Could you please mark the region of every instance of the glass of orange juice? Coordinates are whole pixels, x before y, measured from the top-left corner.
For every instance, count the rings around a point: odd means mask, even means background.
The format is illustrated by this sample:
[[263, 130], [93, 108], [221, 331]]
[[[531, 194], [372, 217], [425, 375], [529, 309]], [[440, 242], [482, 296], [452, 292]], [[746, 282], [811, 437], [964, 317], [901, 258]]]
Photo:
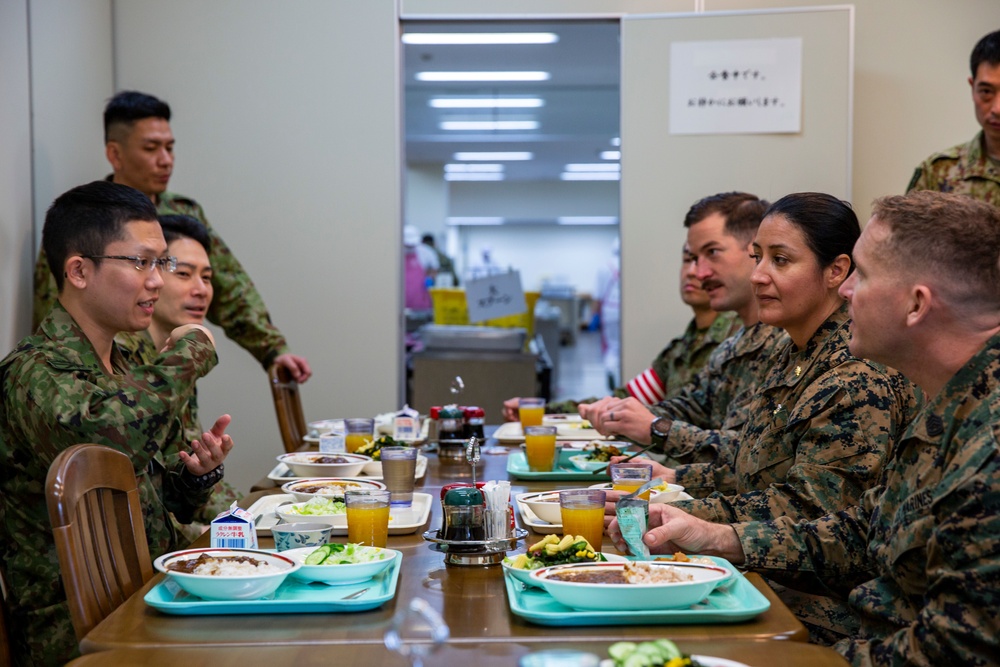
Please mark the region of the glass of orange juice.
[[605, 503], [606, 495], [603, 490], [589, 489], [575, 489], [559, 491], [560, 510], [564, 535], [581, 536], [588, 541], [596, 552], [600, 552], [603, 541], [604, 527]]
[[[614, 463], [609, 466], [613, 490], [628, 493], [632, 493], [652, 479], [652, 466], [648, 464], [626, 462], [624, 463]], [[638, 496], [648, 502], [650, 495], [649, 490]]]
[[385, 548], [387, 543], [390, 502], [390, 492], [386, 490], [348, 490], [345, 495], [345, 500], [348, 529], [348, 541], [352, 543], [359, 543], [369, 546]]
[[368, 418], [353, 418], [344, 420], [346, 432], [345, 441], [345, 449], [347, 453], [354, 453], [368, 441], [372, 441], [374, 437], [374, 419]]
[[545, 400], [542, 398], [527, 398], [523, 397], [519, 399], [518, 407], [519, 419], [523, 429], [531, 426], [540, 426], [543, 422], [545, 407]]
[[525, 430], [525, 440], [526, 454], [529, 470], [535, 472], [545, 472], [553, 470], [556, 456], [556, 426], [527, 426]]

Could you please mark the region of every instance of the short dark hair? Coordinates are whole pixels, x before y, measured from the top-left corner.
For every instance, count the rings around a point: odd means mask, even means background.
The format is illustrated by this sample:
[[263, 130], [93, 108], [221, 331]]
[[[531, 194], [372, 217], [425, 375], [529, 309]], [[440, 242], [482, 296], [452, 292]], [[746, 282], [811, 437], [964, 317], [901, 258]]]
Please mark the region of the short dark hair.
[[65, 260], [72, 255], [102, 255], [109, 244], [124, 237], [123, 231], [125, 224], [135, 221], [157, 221], [156, 210], [149, 197], [132, 187], [101, 180], [78, 186], [59, 196], [48, 209], [43, 227], [42, 242], [50, 269], [54, 277], [59, 293], [63, 290]]
[[747, 244], [752, 240], [768, 206], [768, 202], [752, 194], [741, 192], [727, 192], [708, 196], [698, 201], [690, 207], [684, 219], [684, 227], [688, 228], [715, 213], [723, 215], [726, 220], [724, 229], [727, 234]]
[[852, 259], [851, 267], [848, 273], [853, 269], [853, 248], [861, 232], [858, 218], [850, 204], [829, 194], [812, 192], [788, 194], [772, 204], [765, 212], [765, 218], [774, 215], [779, 215], [800, 229], [810, 249], [822, 267], [830, 266], [839, 255], [846, 255]]
[[111, 137], [120, 134], [120, 130], [129, 130], [136, 121], [148, 118], [161, 118], [169, 122], [171, 115], [171, 111], [168, 104], [151, 95], [136, 91], [121, 91], [109, 99], [104, 111], [104, 123], [105, 143], [114, 140], [121, 140], [120, 136]]
[[435, 240], [432, 234], [427, 233], [422, 236], [421, 241], [424, 245], [427, 245], [431, 247], [435, 247]]
[[189, 215], [174, 214], [158, 216], [165, 240], [168, 245], [179, 238], [190, 238], [203, 246], [207, 254], [211, 254], [211, 240], [206, 226], [198, 219]]
[[946, 193], [935, 191], [916, 191], [902, 196], [888, 196], [876, 199], [873, 205], [872, 220], [887, 225], [889, 233], [878, 254], [879, 261], [886, 262], [899, 274], [915, 271], [932, 275], [945, 283], [950, 302], [956, 306], [970, 306], [975, 310], [1000, 308], [1000, 208], [962, 194]]
[[985, 62], [993, 66], [1000, 64], [1000, 30], [989, 33], [981, 38], [972, 51], [970, 58], [971, 76], [975, 78], [978, 71], [979, 65]]

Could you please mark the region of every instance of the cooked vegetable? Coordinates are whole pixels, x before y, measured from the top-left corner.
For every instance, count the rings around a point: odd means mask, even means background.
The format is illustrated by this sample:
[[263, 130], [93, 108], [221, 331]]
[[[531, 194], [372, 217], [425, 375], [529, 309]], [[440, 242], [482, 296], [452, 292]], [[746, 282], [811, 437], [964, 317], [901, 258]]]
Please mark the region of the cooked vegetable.
[[514, 568], [531, 570], [558, 564], [582, 562], [597, 562], [605, 560], [599, 552], [595, 552], [592, 546], [581, 536], [566, 535], [561, 538], [554, 535], [547, 535], [544, 539], [529, 547], [527, 554], [521, 554], [513, 558], [507, 559], [508, 565]]
[[366, 440], [364, 445], [358, 448], [355, 453], [369, 456], [375, 461], [380, 461], [380, 453], [382, 447], [399, 446], [408, 446], [408, 443], [394, 440], [391, 436], [384, 435], [372, 441]]
[[588, 461], [601, 462], [609, 462], [612, 457], [619, 456], [623, 454], [622, 450], [613, 445], [606, 445], [602, 444], [598, 441], [592, 441], [583, 448]]
[[670, 640], [661, 639], [656, 641], [638, 643], [628, 642], [618, 642], [608, 647], [608, 653], [614, 663], [615, 667], [700, 667], [699, 663], [682, 653], [676, 645]]

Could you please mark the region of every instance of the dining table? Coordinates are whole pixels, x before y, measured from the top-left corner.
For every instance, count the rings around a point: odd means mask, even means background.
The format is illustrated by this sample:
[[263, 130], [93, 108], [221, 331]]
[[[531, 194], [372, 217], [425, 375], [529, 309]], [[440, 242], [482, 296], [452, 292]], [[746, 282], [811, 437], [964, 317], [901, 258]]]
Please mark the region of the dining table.
[[[479, 666], [513, 664], [520, 655], [550, 647], [585, 649], [605, 657], [607, 646], [618, 641], [644, 641], [667, 638], [696, 651], [724, 657], [731, 655], [748, 665], [783, 664], [808, 661], [812, 664], [844, 664], [832, 650], [806, 644], [807, 630], [759, 575], [750, 571], [742, 575], [770, 604], [766, 610], [752, 618], [735, 622], [612, 625], [599, 623], [587, 625], [538, 624], [513, 613], [508, 602], [508, 588], [501, 565], [456, 565], [445, 562], [445, 555], [434, 550], [422, 534], [440, 528], [443, 514], [438, 499], [443, 485], [473, 481], [473, 465], [440, 459], [430, 450], [424, 475], [416, 481], [415, 492], [429, 494], [433, 500], [427, 522], [409, 534], [389, 535], [387, 547], [403, 554], [394, 597], [375, 609], [337, 613], [301, 613], [192, 615], [163, 613], [147, 604], [144, 598], [165, 576], [159, 573], [81, 639], [81, 652], [109, 659], [119, 653], [124, 661], [99, 664], [128, 664], [129, 656], [168, 651], [179, 658], [169, 664], [190, 667], [208, 660], [216, 648], [250, 658], [273, 655], [277, 664], [309, 664], [323, 656], [373, 657], [374, 664], [390, 664], [384, 643], [386, 632], [413, 599], [423, 599], [448, 626], [448, 637], [430, 664], [460, 664], [474, 659]], [[511, 480], [511, 500], [521, 493], [583, 487], [593, 482], [509, 478], [508, 458], [520, 449], [488, 439], [474, 473], [477, 480]], [[239, 504], [246, 509], [265, 496], [281, 493], [281, 482], [270, 475], [259, 480]], [[511, 553], [522, 552], [542, 536], [530, 531]], [[259, 548], [273, 548], [273, 539], [262, 535]], [[191, 546], [210, 546], [207, 532]], [[606, 538], [602, 550], [615, 553], [615, 547]]]

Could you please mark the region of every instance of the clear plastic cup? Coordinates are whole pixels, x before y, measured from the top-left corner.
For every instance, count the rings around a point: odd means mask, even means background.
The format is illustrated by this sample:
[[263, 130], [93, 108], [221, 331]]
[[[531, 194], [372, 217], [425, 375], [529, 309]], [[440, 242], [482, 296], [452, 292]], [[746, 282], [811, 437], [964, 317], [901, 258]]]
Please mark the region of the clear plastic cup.
[[531, 398], [521, 397], [519, 401], [518, 409], [519, 413], [519, 419], [523, 429], [531, 426], [541, 426], [543, 422], [545, 406], [545, 400], [542, 398]]
[[529, 470], [535, 472], [553, 471], [556, 455], [556, 426], [530, 426], [525, 428], [525, 442], [526, 454]]
[[559, 491], [560, 511], [564, 535], [581, 536], [588, 541], [595, 552], [600, 552], [602, 547], [604, 531], [604, 520], [606, 495], [605, 491], [596, 489], [576, 489]]
[[412, 506], [417, 454], [417, 449], [413, 447], [394, 446], [381, 448], [380, 453], [382, 468], [383, 481], [391, 495], [391, 507], [408, 508]]
[[[625, 462], [623, 463], [613, 463], [609, 467], [613, 490], [628, 493], [633, 492], [652, 479], [652, 466], [648, 464]], [[648, 501], [651, 493], [647, 491], [638, 497]]]
[[390, 502], [390, 492], [386, 490], [348, 490], [345, 495], [345, 500], [348, 528], [348, 541], [352, 543], [359, 543], [369, 546], [385, 548], [387, 543]]
[[368, 418], [352, 418], [350, 419], [345, 419], [345, 448], [347, 453], [354, 453], [368, 441], [374, 440], [374, 419]]

